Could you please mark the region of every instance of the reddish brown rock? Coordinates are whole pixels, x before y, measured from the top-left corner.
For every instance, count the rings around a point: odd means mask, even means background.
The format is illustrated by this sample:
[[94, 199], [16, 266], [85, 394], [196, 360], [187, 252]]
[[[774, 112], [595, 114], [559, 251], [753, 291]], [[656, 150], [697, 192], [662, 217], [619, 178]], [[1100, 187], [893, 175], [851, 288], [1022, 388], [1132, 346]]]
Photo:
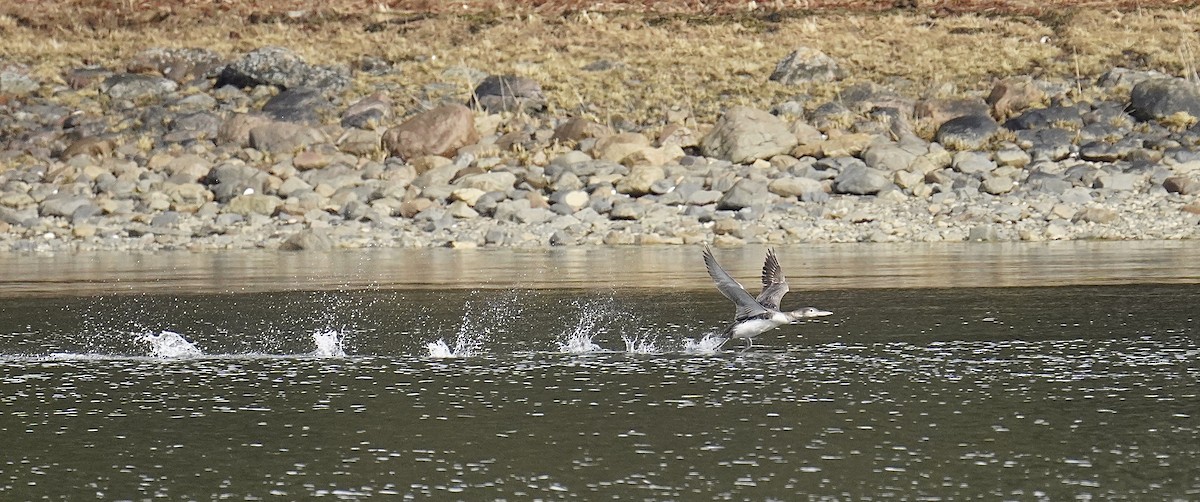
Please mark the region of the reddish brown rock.
[[985, 115], [989, 113], [989, 107], [985, 102], [977, 98], [963, 98], [945, 99], [939, 98], [919, 101], [915, 106], [914, 113], [915, 117], [929, 122], [932, 128], [936, 129], [949, 120], [968, 115]]
[[222, 145], [227, 144], [232, 144], [242, 147], [248, 146], [250, 142], [250, 131], [255, 128], [264, 125], [271, 124], [272, 120], [266, 116], [254, 114], [236, 114], [224, 121], [218, 129], [217, 136], [217, 143]]
[[1163, 186], [1168, 192], [1174, 193], [1178, 193], [1182, 195], [1188, 195], [1200, 193], [1200, 181], [1184, 176], [1175, 176], [1164, 179]]
[[1035, 85], [1029, 77], [1010, 77], [997, 82], [986, 100], [991, 107], [993, 118], [1004, 119], [1014, 115], [1036, 104], [1040, 104], [1045, 98], [1045, 94]]
[[111, 140], [94, 136], [90, 136], [76, 140], [64, 149], [59, 158], [64, 160], [69, 159], [77, 155], [86, 155], [94, 157], [106, 157], [112, 154], [113, 144]]
[[474, 113], [468, 108], [461, 105], [444, 105], [419, 114], [398, 125], [387, 130], [382, 137], [383, 147], [390, 155], [406, 159], [427, 155], [435, 155], [452, 158], [461, 147], [475, 143], [480, 139], [474, 125]]
[[579, 117], [575, 117], [568, 120], [555, 129], [554, 134], [551, 139], [555, 141], [566, 141], [577, 142], [583, 139], [605, 137], [613, 134], [611, 128], [593, 121]]

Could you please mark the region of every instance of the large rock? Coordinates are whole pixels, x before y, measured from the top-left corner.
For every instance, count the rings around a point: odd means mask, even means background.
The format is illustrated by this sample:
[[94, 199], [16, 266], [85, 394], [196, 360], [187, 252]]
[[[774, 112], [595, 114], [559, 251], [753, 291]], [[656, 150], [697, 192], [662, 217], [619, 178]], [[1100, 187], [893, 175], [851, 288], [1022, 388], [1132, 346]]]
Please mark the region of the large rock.
[[725, 193], [717, 203], [717, 208], [723, 210], [738, 210], [758, 204], [759, 205], [767, 203], [769, 194], [766, 183], [759, 181], [748, 179], [742, 179], [735, 184], [732, 188]]
[[1135, 118], [1142, 120], [1157, 120], [1167, 118], [1179, 113], [1184, 113], [1194, 118], [1200, 118], [1200, 86], [1183, 79], [1169, 78], [1157, 78], [1144, 81], [1134, 86], [1131, 93], [1130, 103], [1131, 113]]
[[990, 111], [987, 103], [978, 98], [935, 98], [922, 100], [916, 103], [914, 109], [914, 116], [926, 122], [935, 129], [951, 119], [969, 115], [987, 115]]
[[163, 141], [175, 143], [205, 139], [216, 139], [223, 121], [219, 115], [207, 112], [196, 112], [194, 113], [185, 113], [177, 115], [168, 122], [168, 133], [164, 134]]
[[257, 194], [250, 194], [248, 195], [240, 195], [230, 200], [226, 208], [227, 212], [244, 216], [249, 216], [253, 214], [258, 214], [270, 216], [274, 214], [283, 204], [282, 200], [276, 196]]
[[403, 123], [387, 130], [382, 137], [383, 147], [389, 154], [407, 160], [426, 155], [436, 155], [444, 157], [454, 157], [458, 149], [479, 141], [479, 134], [475, 128], [473, 111], [463, 105], [443, 105], [412, 117]]
[[157, 73], [168, 79], [181, 84], [197, 80], [216, 77], [226, 64], [222, 57], [214, 51], [202, 48], [168, 48], [156, 47], [144, 50], [133, 56], [127, 66], [127, 71], [134, 73]]
[[991, 107], [992, 115], [1001, 118], [1006, 118], [1042, 102], [1045, 100], [1045, 93], [1035, 85], [1030, 77], [1019, 76], [1002, 79], [995, 84], [986, 100], [987, 104]]
[[342, 127], [372, 130], [380, 129], [383, 122], [390, 120], [393, 115], [392, 102], [390, 98], [383, 94], [375, 94], [357, 101], [345, 110], [342, 115], [341, 123]]
[[777, 117], [767, 112], [748, 107], [736, 106], [727, 110], [720, 118], [712, 130], [701, 140], [700, 144], [703, 154], [737, 163], [749, 163], [755, 160], [768, 158], [789, 152], [797, 143], [797, 139], [791, 132], [787, 124]]
[[226, 202], [236, 196], [251, 193], [261, 193], [268, 177], [267, 173], [244, 164], [239, 161], [229, 161], [213, 168], [206, 177], [204, 181], [209, 186], [217, 201]]
[[307, 87], [296, 87], [284, 90], [267, 101], [262, 108], [262, 112], [272, 118], [279, 121], [303, 123], [317, 123], [319, 118], [319, 113], [332, 107], [331, 103], [322, 94], [320, 90]]
[[663, 167], [654, 165], [640, 165], [631, 169], [630, 173], [618, 182], [615, 187], [618, 192], [635, 196], [645, 195], [651, 193], [653, 184], [658, 181], [666, 178], [666, 172]]
[[613, 131], [610, 127], [582, 117], [574, 117], [564, 122], [556, 128], [554, 134], [551, 138], [552, 141], [563, 141], [578, 142], [584, 139], [591, 138], [600, 138], [613, 135]]
[[989, 141], [999, 130], [999, 126], [995, 120], [986, 115], [967, 115], [947, 121], [939, 127], [935, 136], [936, 141], [947, 147], [964, 150], [980, 148]]
[[802, 46], [795, 50], [779, 62], [769, 79], [787, 85], [791, 85], [815, 82], [825, 82], [837, 79], [839, 75], [838, 62], [819, 50]]
[[306, 229], [291, 235], [280, 245], [279, 249], [285, 251], [309, 251], [326, 252], [332, 250], [334, 245], [332, 240], [326, 232], [310, 229]]
[[76, 210], [91, 203], [91, 199], [87, 197], [79, 195], [58, 195], [44, 200], [40, 205], [39, 212], [42, 216], [50, 216], [71, 217]]
[[250, 52], [238, 60], [231, 63], [222, 70], [217, 81], [216, 87], [227, 85], [238, 87], [252, 87], [262, 85], [271, 85], [285, 89], [304, 86], [318, 89], [327, 93], [340, 91], [349, 85], [351, 80], [349, 68], [344, 66], [314, 66], [307, 63], [299, 56], [288, 49], [277, 47], [264, 47]]
[[901, 171], [909, 168], [916, 159], [927, 152], [929, 146], [915, 142], [903, 144], [892, 142], [877, 142], [868, 146], [862, 153], [862, 159], [870, 167], [886, 171]]
[[890, 178], [887, 173], [861, 165], [852, 165], [846, 169], [834, 179], [834, 190], [839, 193], [859, 195], [871, 195], [876, 194], [892, 185]]
[[232, 144], [239, 147], [244, 147], [250, 145], [250, 131], [257, 127], [270, 124], [273, 122], [270, 118], [259, 114], [244, 114], [239, 113], [233, 115], [224, 121], [217, 130], [217, 143], [223, 145], [228, 144]]
[[304, 125], [288, 122], [273, 122], [255, 127], [249, 131], [249, 145], [261, 151], [275, 154], [284, 153], [294, 153], [313, 144], [328, 142], [328, 138], [318, 129]]
[[768, 188], [771, 192], [784, 197], [794, 196], [799, 197], [806, 194], [824, 191], [820, 181], [814, 179], [801, 177], [793, 177], [789, 176], [773, 180], [769, 183]]
[[1048, 107], [1028, 110], [1005, 122], [1005, 127], [1013, 131], [1032, 129], [1061, 128], [1069, 130], [1078, 130], [1084, 126], [1083, 109], [1077, 106], [1069, 106], [1055, 105]]
[[1078, 211], [1071, 219], [1072, 222], [1088, 222], [1092, 223], [1105, 224], [1113, 222], [1119, 218], [1119, 214], [1115, 211], [1111, 209], [1099, 207], [1086, 207]]
[[197, 183], [184, 183], [180, 184], [170, 183], [165, 183], [163, 187], [163, 192], [169, 197], [172, 209], [176, 211], [185, 212], [194, 212], [207, 203], [214, 199], [214, 195], [204, 185]]
[[471, 104], [491, 113], [497, 113], [505, 111], [520, 111], [528, 113], [541, 111], [546, 108], [546, 101], [540, 85], [535, 81], [528, 78], [510, 75], [493, 75], [487, 77], [474, 89]]
[[1166, 178], [1163, 182], [1163, 186], [1169, 193], [1178, 193], [1182, 195], [1190, 195], [1200, 193], [1200, 181], [1186, 176], [1174, 176]]
[[626, 132], [599, 138], [592, 150], [593, 155], [596, 159], [600, 159], [619, 164], [627, 156], [649, 146], [649, 139], [640, 133], [632, 132]]
[[178, 89], [178, 83], [165, 78], [151, 75], [133, 74], [126, 73], [113, 75], [105, 79], [101, 85], [100, 90], [114, 100], [158, 99]]
[[38, 89], [40, 85], [36, 80], [32, 78], [30, 70], [28, 66], [16, 63], [4, 62], [0, 62], [0, 97], [7, 96], [24, 96], [32, 93]]
[[512, 189], [517, 180], [517, 176], [513, 173], [502, 171], [489, 172], [464, 176], [454, 184], [459, 187], [477, 189], [483, 192], [505, 192]]

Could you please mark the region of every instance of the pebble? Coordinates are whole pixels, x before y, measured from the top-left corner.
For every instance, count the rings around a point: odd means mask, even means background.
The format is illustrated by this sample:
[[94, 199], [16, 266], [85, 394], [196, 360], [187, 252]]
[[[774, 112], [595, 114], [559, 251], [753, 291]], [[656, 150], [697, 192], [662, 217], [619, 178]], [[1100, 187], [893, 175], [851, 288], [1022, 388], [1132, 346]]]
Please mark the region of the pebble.
[[[1021, 76], [1000, 79], [987, 98], [960, 96], [917, 101], [878, 84], [844, 86], [840, 100], [820, 104], [793, 97], [766, 110], [732, 105], [717, 117], [693, 117], [672, 109], [657, 126], [554, 116], [537, 79], [464, 68], [446, 74], [477, 83], [470, 99], [394, 105], [383, 89], [362, 88], [344, 65], [311, 66], [287, 49], [266, 47], [228, 58], [204, 49], [146, 49], [117, 70], [89, 67], [62, 69], [65, 86], [48, 93], [26, 67], [0, 63], [3, 97], [0, 185], [0, 250], [213, 249], [269, 247], [315, 251], [368, 246], [480, 246], [695, 245], [737, 246], [751, 243], [1200, 238], [1200, 138], [1182, 125], [1200, 113], [1195, 84], [1147, 72], [1116, 71], [1100, 81], [1112, 97], [1049, 102], [1043, 90], [1076, 85]], [[823, 62], [822, 56], [802, 48], [779, 64], [782, 85], [842, 78], [833, 64], [804, 78], [802, 61]], [[932, 137], [919, 136], [907, 122], [918, 119], [941, 122]]]

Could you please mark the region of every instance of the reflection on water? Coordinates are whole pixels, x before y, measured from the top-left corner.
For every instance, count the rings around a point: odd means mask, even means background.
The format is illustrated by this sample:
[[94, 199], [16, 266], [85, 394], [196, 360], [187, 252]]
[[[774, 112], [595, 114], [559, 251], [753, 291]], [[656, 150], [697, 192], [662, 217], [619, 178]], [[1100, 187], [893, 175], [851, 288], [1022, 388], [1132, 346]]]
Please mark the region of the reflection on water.
[[[0, 278], [0, 296], [168, 292], [249, 292], [291, 290], [465, 288], [469, 289], [556, 288], [664, 288], [706, 289], [711, 287], [696, 247], [573, 248], [542, 250], [483, 249], [469, 250], [433, 249], [362, 250], [328, 254], [259, 251], [199, 254], [185, 252], [148, 254], [90, 253], [75, 255], [0, 255], [6, 271]], [[1079, 284], [1200, 283], [1200, 241], [1095, 242], [1072, 241], [1043, 243], [833, 244], [788, 246], [776, 249], [795, 290], [905, 287], [1049, 286]], [[716, 250], [722, 263], [737, 277], [754, 277], [762, 266], [763, 248], [752, 247]]]
[[[693, 351], [732, 314], [728, 302], [713, 290], [393, 290], [41, 297], [0, 299], [0, 498], [197, 499], [428, 497], [443, 499], [928, 499], [1196, 499], [1200, 490], [1194, 467], [1200, 459], [1200, 347], [1194, 314], [1200, 287], [1192, 285], [979, 289], [842, 289], [801, 293], [836, 314], [815, 323], [779, 328], [758, 338], [754, 350]], [[430, 358], [427, 344], [461, 335], [480, 340], [471, 357]], [[160, 342], [187, 343], [202, 353], [162, 359], [136, 337], [153, 332]], [[581, 353], [561, 350], [560, 343], [578, 333], [600, 349]], [[341, 354], [313, 358], [315, 347], [336, 342]]]

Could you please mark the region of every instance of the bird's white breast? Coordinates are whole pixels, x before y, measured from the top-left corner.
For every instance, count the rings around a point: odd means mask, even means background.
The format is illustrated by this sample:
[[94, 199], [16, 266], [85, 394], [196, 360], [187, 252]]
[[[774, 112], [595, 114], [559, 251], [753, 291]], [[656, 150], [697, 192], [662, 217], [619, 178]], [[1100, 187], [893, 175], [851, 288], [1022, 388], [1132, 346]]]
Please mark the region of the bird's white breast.
[[739, 338], [751, 338], [769, 330], [788, 323], [787, 318], [781, 313], [776, 313], [771, 318], [765, 319], [758, 319], [742, 322], [735, 326], [732, 331], [732, 337]]

